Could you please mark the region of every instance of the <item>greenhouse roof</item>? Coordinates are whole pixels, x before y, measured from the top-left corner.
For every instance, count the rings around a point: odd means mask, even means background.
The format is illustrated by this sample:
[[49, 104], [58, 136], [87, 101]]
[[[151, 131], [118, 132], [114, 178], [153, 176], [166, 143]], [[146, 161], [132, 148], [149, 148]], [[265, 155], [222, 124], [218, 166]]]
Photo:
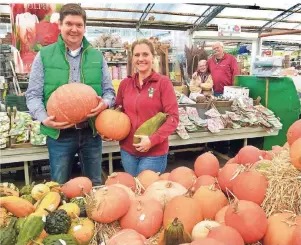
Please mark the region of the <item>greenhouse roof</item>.
[[[97, 26], [123, 28], [148, 29], [178, 30], [180, 31], [213, 30], [217, 30], [219, 25], [224, 24], [240, 26], [242, 31], [247, 32], [252, 32], [263, 33], [280, 30], [301, 30], [301, 6], [300, 1], [292, 0], [273, 2], [273, 6], [267, 1], [231, 0], [230, 4], [222, 0], [217, 1], [211, 0], [210, 4], [206, 3], [176, 3], [172, 4], [156, 3], [146, 3], [136, 4], [130, 3], [103, 3], [85, 2], [81, 1], [81, 6], [87, 11], [87, 26]], [[0, 19], [1, 23], [9, 23], [9, 13], [10, 9], [8, 4], [0, 4]]]

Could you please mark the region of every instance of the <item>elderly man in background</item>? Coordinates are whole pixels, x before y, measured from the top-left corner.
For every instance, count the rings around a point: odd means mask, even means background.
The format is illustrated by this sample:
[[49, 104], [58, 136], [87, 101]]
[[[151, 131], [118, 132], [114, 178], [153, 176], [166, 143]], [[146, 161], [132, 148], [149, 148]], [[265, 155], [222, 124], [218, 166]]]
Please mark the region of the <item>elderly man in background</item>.
[[214, 52], [212, 57], [208, 60], [208, 64], [211, 75], [213, 80], [214, 86], [214, 94], [217, 96], [223, 94], [224, 88], [224, 86], [232, 86], [234, 83], [234, 76], [239, 75], [239, 71], [237, 62], [235, 57], [225, 52], [224, 51], [224, 47], [222, 42], [217, 42], [212, 45], [213, 52]]

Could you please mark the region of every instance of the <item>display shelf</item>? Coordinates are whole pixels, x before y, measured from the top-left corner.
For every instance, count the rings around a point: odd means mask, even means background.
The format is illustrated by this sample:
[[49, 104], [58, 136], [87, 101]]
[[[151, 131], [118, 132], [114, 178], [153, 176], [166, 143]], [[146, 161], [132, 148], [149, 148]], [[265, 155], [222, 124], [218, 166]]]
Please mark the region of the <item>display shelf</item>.
[[116, 51], [126, 51], [126, 49], [124, 48], [116, 48], [110, 47], [112, 48], [108, 47], [101, 48], [97, 47], [99, 48], [94, 48], [100, 51], [105, 51], [109, 50]]
[[106, 61], [107, 64], [127, 64], [127, 61]]

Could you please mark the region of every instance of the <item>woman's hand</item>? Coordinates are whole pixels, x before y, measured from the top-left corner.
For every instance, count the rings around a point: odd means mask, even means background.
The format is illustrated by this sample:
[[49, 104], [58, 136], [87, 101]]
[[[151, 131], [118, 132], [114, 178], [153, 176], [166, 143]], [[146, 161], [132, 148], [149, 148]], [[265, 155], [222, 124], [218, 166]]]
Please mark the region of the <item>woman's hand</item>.
[[192, 76], [192, 79], [196, 79], [198, 74], [197, 72], [194, 72]]
[[152, 145], [151, 146], [151, 142], [148, 136], [140, 135], [135, 135], [133, 136], [141, 139], [141, 142], [137, 144], [133, 144], [133, 145], [136, 149], [137, 151], [142, 152], [146, 152], [150, 150], [148, 149], [150, 149]]

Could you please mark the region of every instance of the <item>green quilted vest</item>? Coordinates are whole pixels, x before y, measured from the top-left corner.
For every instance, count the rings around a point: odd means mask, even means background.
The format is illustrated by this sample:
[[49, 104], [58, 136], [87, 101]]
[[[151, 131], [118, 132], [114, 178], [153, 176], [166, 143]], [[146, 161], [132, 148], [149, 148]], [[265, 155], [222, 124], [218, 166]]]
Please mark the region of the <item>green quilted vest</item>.
[[[70, 66], [67, 57], [66, 50], [66, 46], [60, 34], [57, 42], [51, 45], [42, 48], [40, 52], [43, 65], [44, 69], [44, 81], [43, 102], [46, 109], [47, 102], [51, 94], [59, 87], [63, 85], [68, 83], [69, 79], [70, 70]], [[81, 63], [80, 67], [81, 73], [81, 82], [90, 86], [96, 91], [99, 96], [103, 95], [102, 94], [102, 74], [101, 70], [102, 64], [102, 56], [99, 51], [98, 51], [92, 47], [85, 37], [83, 39], [83, 50], [81, 54]], [[56, 129], [51, 128], [41, 125], [40, 129], [41, 133], [50, 137], [54, 139], [58, 139], [60, 131]], [[90, 126], [93, 130], [93, 135], [96, 136], [97, 132], [95, 126], [95, 117], [89, 119]]]

